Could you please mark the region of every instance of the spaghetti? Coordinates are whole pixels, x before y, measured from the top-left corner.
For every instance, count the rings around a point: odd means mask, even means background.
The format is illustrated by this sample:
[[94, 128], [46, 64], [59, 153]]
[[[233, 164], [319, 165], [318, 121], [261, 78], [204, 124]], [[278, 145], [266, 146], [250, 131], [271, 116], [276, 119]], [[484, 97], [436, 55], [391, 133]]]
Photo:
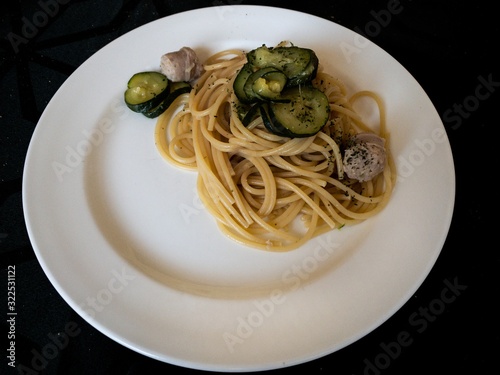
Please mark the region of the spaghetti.
[[[198, 172], [197, 188], [200, 198], [209, 212], [215, 217], [221, 232], [245, 246], [272, 251], [287, 251], [297, 248], [312, 238], [333, 229], [361, 222], [377, 214], [389, 202], [395, 179], [388, 144], [383, 103], [378, 95], [369, 91], [362, 91], [349, 98], [342, 82], [319, 69], [313, 84], [327, 95], [332, 113], [327, 124], [317, 135], [304, 138], [288, 138], [275, 135], [266, 130], [260, 116], [244, 127], [238, 112], [239, 102], [232, 89], [235, 77], [246, 61], [246, 54], [239, 50], [229, 49], [217, 53], [208, 58], [204, 65], [205, 71], [188, 94], [183, 94], [158, 118], [155, 131], [155, 140], [158, 151], [169, 163]], [[343, 147], [353, 135], [362, 132], [372, 132], [353, 108], [353, 103], [361, 97], [371, 97], [378, 106], [380, 121], [380, 136], [386, 140], [387, 160], [384, 170], [370, 181], [361, 182], [348, 178], [344, 173], [342, 157]]]

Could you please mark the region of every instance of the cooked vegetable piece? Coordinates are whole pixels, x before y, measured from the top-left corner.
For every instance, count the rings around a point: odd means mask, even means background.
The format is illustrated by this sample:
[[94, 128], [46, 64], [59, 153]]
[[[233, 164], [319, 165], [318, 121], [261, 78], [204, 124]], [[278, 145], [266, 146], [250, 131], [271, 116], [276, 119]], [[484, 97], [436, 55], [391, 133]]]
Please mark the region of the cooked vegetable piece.
[[147, 71], [134, 74], [129, 80], [127, 84], [127, 89], [124, 94], [124, 99], [126, 104], [132, 111], [142, 113], [150, 110], [158, 105], [168, 96], [169, 92], [168, 86], [169, 82], [166, 76], [160, 72], [152, 71]]
[[192, 89], [191, 85], [187, 82], [170, 82], [170, 88], [168, 96], [157, 106], [148, 111], [142, 113], [147, 117], [150, 118], [155, 118], [162, 114], [173, 102], [178, 96], [188, 92]]
[[253, 71], [250, 64], [246, 63], [240, 70], [237, 75], [233, 84], [234, 93], [241, 102], [247, 104], [253, 102], [247, 95], [244, 89], [245, 84], [250, 75], [254, 72]]
[[[262, 100], [281, 100], [279, 93], [286, 87], [291, 87], [301, 85], [308, 84], [315, 78], [318, 69], [319, 61], [315, 53], [310, 49], [293, 46], [289, 47], [281, 47], [269, 48], [264, 45], [247, 53], [247, 62], [238, 73], [233, 85], [234, 92], [240, 101], [247, 104]], [[285, 77], [281, 76], [282, 73]]]
[[269, 112], [269, 108], [268, 103], [263, 103], [262, 105], [258, 106], [259, 111], [265, 127], [270, 132], [277, 135], [283, 136], [284, 134], [281, 133], [280, 130], [275, 127], [270, 118]]
[[319, 62], [315, 52], [310, 49], [298, 47], [297, 46], [268, 48], [264, 45], [251, 51], [247, 55], [248, 62], [254, 70], [269, 67], [274, 67], [284, 72], [288, 79], [288, 87], [309, 83], [316, 76]]
[[244, 126], [247, 126], [260, 115], [260, 103], [257, 103], [250, 107], [246, 113], [244, 113], [241, 120]]
[[[268, 107], [268, 114], [270, 125], [266, 127], [275, 134], [288, 137], [308, 137], [314, 135], [319, 132], [328, 121], [330, 113], [330, 108], [328, 99], [324, 93], [317, 89], [311, 86], [300, 86], [287, 89], [281, 93], [281, 97], [290, 101], [288, 102], [269, 102]], [[263, 118], [265, 126], [265, 119]]]
[[252, 100], [280, 100], [280, 94], [286, 85], [287, 81], [286, 75], [278, 69], [273, 67], [265, 67], [254, 72], [248, 77], [244, 86], [244, 90], [247, 97]]

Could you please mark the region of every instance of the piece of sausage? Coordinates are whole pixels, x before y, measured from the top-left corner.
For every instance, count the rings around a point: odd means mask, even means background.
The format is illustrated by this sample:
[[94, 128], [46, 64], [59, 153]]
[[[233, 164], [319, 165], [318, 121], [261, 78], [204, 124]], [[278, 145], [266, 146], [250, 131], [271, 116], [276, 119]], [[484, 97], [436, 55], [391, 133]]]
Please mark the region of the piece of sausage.
[[203, 72], [203, 66], [199, 60], [194, 50], [189, 47], [182, 47], [180, 50], [164, 54], [161, 58], [160, 65], [162, 73], [166, 75], [168, 79], [174, 82], [182, 82], [180, 81], [192, 82], [199, 78]]
[[377, 135], [370, 133], [360, 133], [353, 137], [344, 153], [343, 164], [344, 171], [349, 178], [357, 180], [361, 182], [367, 181], [372, 179], [384, 170], [386, 159], [385, 140]]

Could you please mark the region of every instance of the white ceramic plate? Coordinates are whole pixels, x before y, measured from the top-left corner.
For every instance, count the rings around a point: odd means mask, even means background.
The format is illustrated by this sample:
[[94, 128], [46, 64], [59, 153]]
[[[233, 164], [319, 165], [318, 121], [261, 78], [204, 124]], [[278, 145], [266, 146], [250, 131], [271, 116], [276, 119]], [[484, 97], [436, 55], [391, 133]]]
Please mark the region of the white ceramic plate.
[[[436, 261], [448, 232], [454, 204], [455, 186], [452, 154], [441, 119], [423, 89], [401, 65], [380, 48], [347, 29], [327, 20], [288, 10], [256, 6], [222, 6], [189, 11], [152, 22], [118, 38], [90, 58], [69, 77], [50, 102], [36, 127], [26, 160], [23, 191], [24, 207], [28, 231], [37, 256], [52, 284], [73, 309], [97, 329], [123, 345], [158, 360], [196, 369], [227, 371], [252, 371], [273, 369], [309, 361], [335, 351], [363, 337], [395, 313], [419, 287]], [[156, 151], [153, 138], [154, 121], [129, 111], [121, 100], [128, 77], [141, 70], [158, 69], [161, 54], [187, 46], [194, 48], [202, 59], [214, 52], [231, 47], [249, 50], [264, 44], [273, 45], [283, 40], [315, 50], [326, 70], [343, 79], [351, 92], [362, 89], [374, 90], [385, 99], [392, 148], [398, 171], [398, 181], [391, 202], [382, 213], [360, 225], [327, 234], [294, 251], [276, 254], [243, 247], [224, 237], [196, 197], [195, 174], [169, 166]], [[377, 118], [373, 107], [367, 103], [358, 106], [369, 122]]]

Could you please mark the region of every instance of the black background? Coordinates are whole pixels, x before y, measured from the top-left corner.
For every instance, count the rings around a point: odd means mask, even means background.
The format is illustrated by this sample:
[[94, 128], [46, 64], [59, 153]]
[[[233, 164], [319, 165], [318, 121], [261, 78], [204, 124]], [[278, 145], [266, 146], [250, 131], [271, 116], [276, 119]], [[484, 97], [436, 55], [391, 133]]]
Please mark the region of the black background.
[[[440, 114], [451, 144], [456, 168], [456, 204], [449, 234], [440, 256], [431, 272], [414, 296], [390, 319], [365, 337], [338, 352], [295, 367], [269, 371], [276, 374], [298, 369], [309, 374], [488, 374], [499, 373], [498, 357], [500, 346], [497, 300], [499, 296], [498, 279], [500, 260], [495, 233], [499, 163], [497, 140], [500, 75], [497, 55], [499, 44], [498, 14], [487, 1], [397, 1], [402, 10], [375, 32], [367, 26], [376, 21], [375, 13], [388, 8], [390, 1], [346, 0], [331, 0], [327, 2], [251, 1], [228, 0], [206, 1], [126, 1], [68, 0], [15, 1], [3, 2], [0, 20], [0, 241], [2, 320], [0, 374], [111, 374], [190, 373], [201, 372], [159, 362], [136, 353], [114, 342], [89, 325], [72, 310], [50, 284], [33, 253], [24, 223], [21, 193], [23, 166], [30, 139], [39, 118], [48, 102], [68, 76], [94, 53], [124, 33], [156, 19], [187, 10], [209, 6], [251, 4], [274, 6], [302, 11], [330, 20], [364, 34], [399, 61], [421, 84]], [[7, 366], [7, 268], [10, 264], [16, 267], [16, 363], [31, 368], [31, 372], [14, 370]], [[35, 351], [40, 352], [53, 335], [64, 331], [67, 322], [75, 322], [82, 331], [41, 370], [34, 371], [31, 364]], [[447, 284], [458, 284], [457, 298], [446, 304], [444, 310], [424, 318], [426, 325], [416, 326], [409, 321], [416, 312], [422, 320], [422, 310], [434, 306]], [[53, 4], [47, 22], [22, 43], [12, 43], [12, 35], [22, 36], [22, 27], [48, 4]], [[412, 332], [412, 341], [387, 362], [381, 361], [384, 345], [394, 343], [403, 332]], [[479, 97], [475, 89], [490, 80], [489, 95]], [[368, 370], [367, 365], [378, 363], [378, 368]]]

